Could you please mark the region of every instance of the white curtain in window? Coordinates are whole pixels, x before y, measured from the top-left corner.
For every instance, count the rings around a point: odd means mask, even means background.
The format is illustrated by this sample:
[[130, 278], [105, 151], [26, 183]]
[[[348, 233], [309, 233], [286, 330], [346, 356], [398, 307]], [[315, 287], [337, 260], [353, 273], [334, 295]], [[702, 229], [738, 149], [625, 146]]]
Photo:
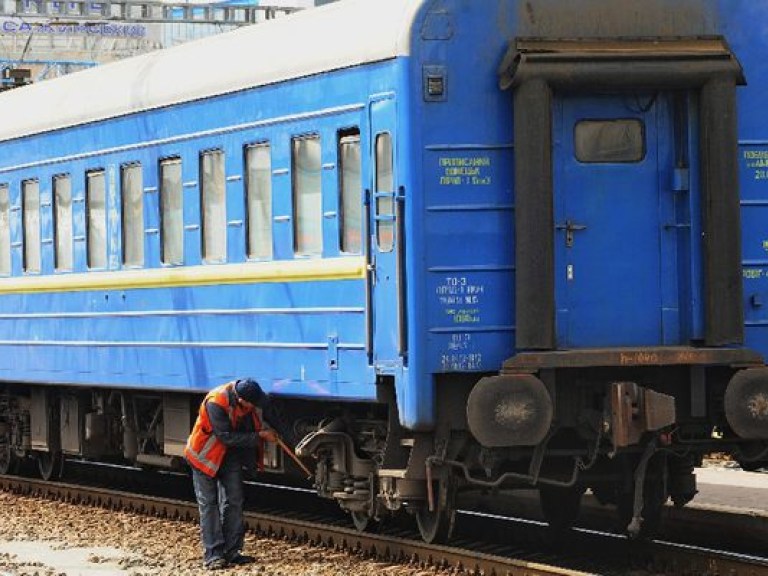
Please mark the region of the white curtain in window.
[[323, 246], [322, 229], [321, 162], [321, 146], [319, 137], [294, 139], [293, 147], [294, 186], [295, 252], [299, 255], [321, 255]]
[[87, 196], [86, 200], [87, 216], [87, 222], [88, 264], [89, 268], [106, 268], [107, 261], [106, 256], [106, 199], [105, 176], [103, 171], [91, 172], [87, 174]]
[[144, 266], [144, 226], [143, 203], [143, 177], [141, 164], [123, 165], [121, 186], [122, 202], [122, 223], [123, 263], [127, 266]]
[[10, 275], [11, 270], [10, 247], [10, 207], [9, 190], [7, 184], [0, 187], [0, 275]]
[[340, 145], [341, 177], [341, 197], [340, 201], [341, 211], [341, 252], [357, 254], [361, 253], [362, 195], [361, 158], [359, 136], [343, 138]]
[[211, 151], [202, 154], [201, 163], [203, 216], [202, 220], [203, 244], [203, 260], [210, 262], [222, 262], [226, 260], [227, 247], [226, 242], [226, 184], [224, 164], [224, 154], [220, 151]]
[[40, 211], [40, 205], [39, 182], [35, 180], [30, 180], [22, 182], [23, 211], [24, 264], [25, 272], [38, 273], [41, 269], [41, 250]]
[[57, 271], [71, 271], [73, 267], [73, 232], [71, 186], [70, 176], [55, 176], [53, 181], [55, 210], [54, 214], [55, 222], [55, 266]]
[[270, 147], [267, 143], [247, 147], [246, 159], [247, 169], [247, 219], [248, 241], [248, 257], [256, 259], [272, 259], [272, 184]]
[[177, 158], [163, 160], [160, 165], [161, 234], [162, 250], [162, 261], [166, 264], [183, 264], [183, 245], [184, 233], [182, 188], [182, 179], [181, 160]]

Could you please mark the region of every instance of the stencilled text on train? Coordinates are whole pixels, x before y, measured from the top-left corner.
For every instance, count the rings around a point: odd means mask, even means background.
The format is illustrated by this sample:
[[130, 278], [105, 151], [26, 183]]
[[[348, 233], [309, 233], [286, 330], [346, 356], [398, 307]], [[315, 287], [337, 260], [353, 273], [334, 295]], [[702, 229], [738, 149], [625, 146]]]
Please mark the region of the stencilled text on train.
[[492, 178], [488, 173], [491, 167], [491, 158], [487, 156], [462, 156], [460, 157], [441, 157], [438, 159], [440, 170], [440, 185], [445, 186], [460, 186], [464, 185], [487, 186], [492, 184]]
[[455, 371], [478, 370], [483, 369], [482, 353], [452, 353], [442, 354], [440, 359], [442, 371]]
[[742, 154], [742, 158], [745, 166], [754, 180], [768, 180], [768, 150], [745, 150]]
[[447, 316], [451, 317], [453, 323], [468, 323], [472, 324], [481, 322], [479, 305], [485, 292], [485, 286], [481, 284], [475, 284], [470, 282], [466, 276], [449, 276], [444, 279], [443, 283], [437, 286], [435, 290], [438, 301]]

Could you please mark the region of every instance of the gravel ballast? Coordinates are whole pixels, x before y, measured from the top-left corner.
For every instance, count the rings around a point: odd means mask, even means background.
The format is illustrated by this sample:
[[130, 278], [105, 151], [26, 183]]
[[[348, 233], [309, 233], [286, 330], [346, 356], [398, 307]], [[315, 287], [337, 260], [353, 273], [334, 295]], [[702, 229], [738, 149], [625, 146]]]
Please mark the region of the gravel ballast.
[[246, 535], [244, 553], [254, 556], [257, 563], [213, 572], [203, 570], [201, 561], [202, 553], [197, 523], [163, 519], [0, 492], [0, 576], [178, 576], [254, 574], [263, 576], [423, 576], [444, 573], [436, 570], [400, 565], [393, 565], [359, 557], [349, 553], [251, 535]]

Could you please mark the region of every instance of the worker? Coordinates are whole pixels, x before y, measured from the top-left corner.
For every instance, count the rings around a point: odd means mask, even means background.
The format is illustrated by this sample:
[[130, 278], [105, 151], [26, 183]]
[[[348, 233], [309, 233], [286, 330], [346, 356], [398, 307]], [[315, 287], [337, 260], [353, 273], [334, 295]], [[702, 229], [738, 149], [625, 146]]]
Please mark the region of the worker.
[[185, 457], [192, 470], [194, 489], [199, 508], [202, 544], [204, 548], [204, 567], [209, 570], [219, 570], [231, 565], [241, 565], [253, 562], [255, 558], [243, 554], [244, 531], [243, 510], [244, 496], [243, 481], [244, 469], [253, 470], [263, 454], [264, 442], [277, 442], [278, 436], [275, 430], [263, 427], [262, 417], [274, 428], [282, 431], [283, 426], [271, 408], [270, 398], [253, 379], [240, 379], [220, 386], [210, 391], [201, 404], [198, 416], [185, 448]]

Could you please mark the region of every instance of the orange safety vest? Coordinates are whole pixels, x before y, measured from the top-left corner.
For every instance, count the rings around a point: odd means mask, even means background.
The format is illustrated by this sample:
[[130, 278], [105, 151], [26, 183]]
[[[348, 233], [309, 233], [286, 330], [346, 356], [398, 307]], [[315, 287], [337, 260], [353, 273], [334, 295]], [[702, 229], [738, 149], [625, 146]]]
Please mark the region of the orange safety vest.
[[[249, 415], [253, 418], [254, 428], [258, 434], [262, 427], [258, 414], [254, 411], [242, 408], [239, 404], [230, 405], [230, 392], [234, 386], [234, 382], [229, 382], [210, 391], [200, 405], [198, 417], [185, 447], [184, 454], [188, 462], [197, 469], [211, 477], [216, 475], [227, 453], [227, 446], [215, 436], [206, 408], [208, 403], [212, 402], [223, 408], [228, 414], [233, 430], [241, 418]], [[263, 441], [259, 439], [259, 454], [263, 455]], [[262, 468], [261, 456], [258, 468]]]

